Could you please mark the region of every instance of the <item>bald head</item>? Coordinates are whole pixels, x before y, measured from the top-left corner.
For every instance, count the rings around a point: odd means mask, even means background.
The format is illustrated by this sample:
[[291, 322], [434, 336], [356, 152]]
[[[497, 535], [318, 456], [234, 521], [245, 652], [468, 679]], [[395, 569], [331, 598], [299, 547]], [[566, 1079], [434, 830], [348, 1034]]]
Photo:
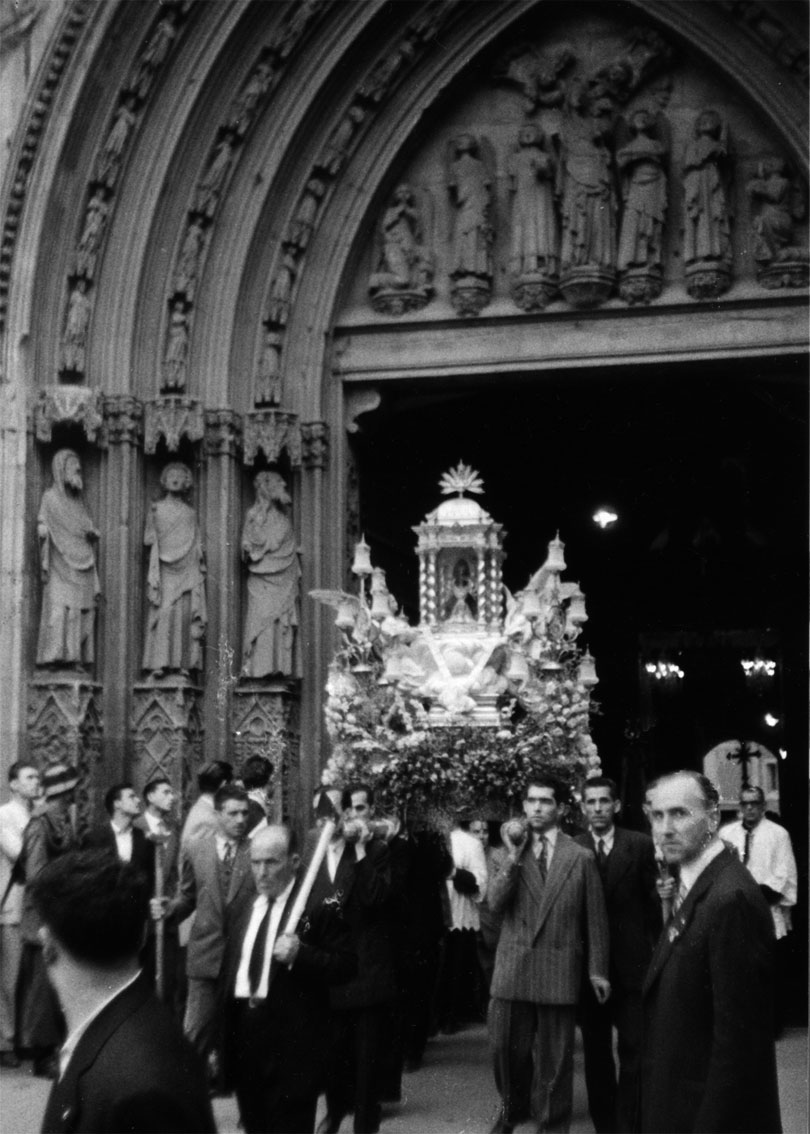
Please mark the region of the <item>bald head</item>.
[[296, 874], [300, 863], [300, 856], [295, 852], [292, 833], [289, 828], [279, 825], [262, 828], [256, 832], [251, 841], [250, 853], [251, 865], [258, 893], [273, 899], [283, 892]]

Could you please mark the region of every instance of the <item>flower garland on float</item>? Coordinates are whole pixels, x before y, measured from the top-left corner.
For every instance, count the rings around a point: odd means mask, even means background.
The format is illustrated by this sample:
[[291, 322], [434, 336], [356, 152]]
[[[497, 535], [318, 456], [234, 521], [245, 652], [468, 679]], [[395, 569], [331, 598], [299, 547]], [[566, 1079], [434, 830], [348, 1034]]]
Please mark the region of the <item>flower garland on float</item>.
[[340, 788], [357, 779], [373, 782], [381, 806], [428, 825], [445, 825], [449, 813], [461, 808], [480, 809], [504, 818], [518, 805], [526, 783], [539, 773], [551, 774], [574, 790], [601, 770], [598, 752], [590, 734], [590, 718], [597, 709], [591, 695], [597, 679], [593, 658], [577, 644], [587, 618], [584, 596], [576, 583], [563, 581], [564, 547], [558, 536], [549, 543], [547, 559], [521, 592], [511, 595], [501, 581], [503, 529], [469, 495], [483, 492], [479, 475], [461, 463], [439, 482], [447, 499], [416, 528], [420, 566], [420, 624], [411, 627], [388, 590], [384, 571], [374, 567], [364, 538], [356, 547], [352, 571], [358, 582], [358, 595], [337, 591], [313, 591], [311, 596], [334, 607], [340, 638], [326, 683], [325, 721], [333, 749], [321, 776], [323, 786]]

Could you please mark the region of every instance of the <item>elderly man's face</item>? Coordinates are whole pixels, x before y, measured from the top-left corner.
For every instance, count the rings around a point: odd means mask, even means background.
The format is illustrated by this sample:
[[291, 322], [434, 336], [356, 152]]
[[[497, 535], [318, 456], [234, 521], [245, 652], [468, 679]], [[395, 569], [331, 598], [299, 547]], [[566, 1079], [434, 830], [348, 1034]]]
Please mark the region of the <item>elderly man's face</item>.
[[288, 841], [284, 832], [272, 829], [258, 831], [251, 842], [250, 855], [251, 866], [258, 893], [273, 899], [282, 893], [295, 874], [299, 863], [299, 856], [295, 854], [289, 855]]
[[718, 821], [717, 811], [708, 809], [698, 784], [689, 777], [683, 776], [665, 780], [650, 792], [650, 816], [653, 836], [667, 863], [681, 865], [695, 860], [707, 846], [717, 829]]

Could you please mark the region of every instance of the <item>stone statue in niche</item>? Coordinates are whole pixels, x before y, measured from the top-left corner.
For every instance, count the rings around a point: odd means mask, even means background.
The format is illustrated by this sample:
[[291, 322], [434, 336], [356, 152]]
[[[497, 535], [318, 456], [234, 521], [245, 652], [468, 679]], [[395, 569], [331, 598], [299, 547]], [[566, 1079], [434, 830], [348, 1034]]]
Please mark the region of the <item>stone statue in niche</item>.
[[357, 93], [362, 97], [376, 103], [380, 102], [387, 93], [394, 81], [398, 73], [415, 55], [415, 46], [406, 38], [398, 47], [376, 65]]
[[574, 79], [569, 88], [564, 124], [559, 186], [562, 203], [561, 292], [574, 307], [596, 306], [609, 296], [615, 284], [617, 203], [614, 188], [613, 158], [610, 146], [613, 122], [613, 100], [597, 89], [589, 93], [582, 82]]
[[98, 189], [92, 194], [88, 203], [84, 226], [74, 258], [73, 274], [91, 281], [94, 277], [97, 257], [109, 211], [103, 190]]
[[277, 330], [269, 329], [265, 333], [265, 339], [262, 353], [256, 377], [254, 396], [254, 404], [258, 407], [279, 405], [281, 400], [281, 391], [282, 379], [280, 363], [282, 344], [282, 335]]
[[166, 15], [157, 22], [126, 86], [127, 90], [141, 100], [146, 99], [157, 71], [168, 56], [174, 39], [177, 35], [177, 29], [171, 15]]
[[234, 156], [234, 146], [232, 137], [228, 135], [220, 138], [215, 147], [213, 156], [203, 176], [196, 186], [193, 207], [195, 213], [209, 219], [213, 218]]
[[281, 264], [278, 269], [271, 285], [268, 311], [268, 322], [284, 325], [287, 320], [292, 289], [294, 285], [297, 273], [297, 267], [295, 258], [291, 252], [285, 252]]
[[616, 154], [616, 162], [621, 180], [622, 197], [624, 206], [618, 246], [619, 290], [623, 299], [630, 303], [646, 303], [660, 295], [663, 284], [663, 236], [668, 203], [667, 182], [667, 166], [669, 151], [669, 133], [664, 115], [653, 116], [647, 108], [639, 108], [632, 113], [624, 127]]
[[451, 251], [451, 300], [456, 311], [461, 315], [476, 315], [490, 300], [493, 282], [492, 245], [494, 237], [491, 214], [492, 204], [493, 162], [485, 141], [466, 133], [456, 137], [450, 144], [448, 186], [449, 195], [455, 210]]
[[526, 311], [540, 310], [548, 304], [557, 292], [559, 276], [559, 231], [554, 194], [558, 160], [549, 140], [537, 124], [528, 124], [521, 128], [516, 149], [511, 158], [509, 172], [512, 194], [510, 272], [512, 296], [517, 306]]
[[711, 298], [724, 293], [730, 285], [732, 257], [731, 234], [731, 214], [728, 197], [731, 161], [727, 127], [717, 110], [709, 109], [701, 112], [695, 120], [692, 139], [687, 145], [684, 158], [684, 238], [683, 255], [686, 277], [686, 289], [694, 299]]
[[403, 183], [397, 187], [382, 217], [379, 227], [379, 254], [377, 268], [371, 275], [369, 281], [369, 294], [372, 305], [377, 312], [396, 316], [426, 306], [433, 294], [433, 258], [426, 245], [426, 231], [430, 226], [426, 217], [429, 200], [425, 194], [419, 201], [413, 187]]
[[172, 306], [165, 352], [162, 367], [162, 391], [173, 392], [185, 390], [186, 379], [189, 337], [186, 308], [183, 300], [175, 300]]
[[525, 96], [527, 113], [532, 113], [541, 108], [556, 108], [563, 104], [565, 96], [565, 73], [575, 61], [576, 57], [568, 47], [561, 48], [552, 55], [538, 53], [521, 43], [507, 52], [498, 63], [493, 76], [496, 82], [517, 88]]
[[364, 107], [354, 104], [347, 109], [346, 113], [326, 143], [317, 164], [318, 168], [323, 170], [332, 176], [338, 173], [346, 161], [353, 138], [368, 113]]
[[243, 89], [233, 103], [228, 122], [228, 126], [238, 137], [244, 137], [249, 127], [257, 107], [260, 101], [269, 89], [273, 79], [273, 69], [270, 61], [262, 61], [257, 66]]
[[80, 277], [76, 282], [69, 299], [65, 328], [60, 349], [60, 371], [84, 373], [86, 368], [86, 347], [92, 304], [88, 291], [87, 281]]
[[96, 160], [93, 180], [97, 183], [105, 185], [108, 189], [114, 188], [119, 173], [124, 151], [137, 118], [136, 110], [137, 102], [132, 94], [127, 93], [123, 97], [104, 145]]
[[806, 212], [805, 202], [798, 179], [790, 178], [787, 163], [781, 158], [772, 154], [759, 163], [756, 176], [747, 182], [746, 189], [753, 208], [758, 210], [753, 218], [754, 246], [753, 252], [757, 267], [757, 279], [766, 288], [791, 287], [806, 287], [808, 283], [808, 248], [796, 245], [795, 222], [803, 220]]
[[246, 677], [259, 678], [275, 675], [298, 677], [302, 674], [298, 633], [300, 618], [300, 562], [294, 531], [288, 515], [291, 503], [284, 480], [276, 471], [261, 471], [254, 479], [256, 501], [247, 513], [242, 534], [242, 555], [247, 567], [247, 610], [244, 630], [243, 673]]
[[308, 246], [317, 219], [317, 215], [326, 191], [326, 185], [320, 178], [311, 178], [307, 182], [305, 190], [291, 223], [288, 235], [285, 239], [285, 244], [303, 252]]
[[193, 217], [187, 228], [174, 270], [171, 287], [173, 294], [184, 295], [188, 302], [193, 302], [195, 294], [200, 263], [205, 237], [205, 232], [199, 220]]
[[207, 621], [205, 586], [205, 568], [200, 530], [195, 512], [184, 498], [192, 488], [192, 473], [184, 463], [172, 462], [162, 470], [160, 482], [165, 494], [161, 500], [152, 504], [147, 516], [144, 543], [150, 549], [147, 582], [148, 609], [143, 668], [157, 678], [168, 672], [179, 672], [184, 675], [203, 668], [203, 643]]
[[55, 455], [52, 462], [53, 485], [43, 493], [37, 523], [43, 596], [36, 657], [37, 666], [58, 665], [90, 667], [94, 660], [95, 616], [100, 590], [96, 561], [96, 547], [99, 534], [82, 499], [83, 483], [81, 466], [78, 455], [70, 449], [61, 449]]

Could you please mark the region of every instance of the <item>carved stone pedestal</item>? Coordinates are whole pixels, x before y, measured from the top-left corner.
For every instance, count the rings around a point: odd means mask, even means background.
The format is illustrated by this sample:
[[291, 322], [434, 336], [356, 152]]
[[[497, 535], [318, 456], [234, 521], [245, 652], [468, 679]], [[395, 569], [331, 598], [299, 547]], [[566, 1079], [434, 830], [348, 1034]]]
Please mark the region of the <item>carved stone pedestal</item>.
[[544, 309], [558, 294], [558, 279], [553, 276], [540, 273], [525, 273], [512, 279], [511, 294], [514, 302], [521, 310], [532, 312]]
[[196, 775], [203, 761], [203, 728], [201, 712], [202, 690], [180, 676], [173, 675], [160, 680], [136, 685], [133, 690], [132, 729], [134, 756], [134, 780], [139, 789], [158, 776], [167, 778], [180, 799], [184, 815], [192, 802]]
[[769, 263], [758, 266], [757, 279], [762, 286], [771, 289], [787, 287], [802, 288], [807, 287], [810, 276], [810, 264], [807, 251], [798, 249], [789, 249], [781, 253]]
[[566, 301], [576, 308], [591, 308], [599, 305], [609, 297], [615, 284], [616, 272], [611, 268], [588, 264], [569, 268], [561, 274], [560, 289]]
[[378, 313], [397, 317], [408, 312], [418, 310], [426, 306], [432, 297], [433, 287], [415, 288], [369, 287], [369, 297], [372, 308]]
[[28, 715], [28, 756], [43, 770], [53, 764], [64, 763], [75, 767], [80, 775], [76, 794], [77, 822], [80, 833], [99, 816], [100, 808], [96, 794], [100, 788], [98, 772], [102, 754], [102, 733], [101, 686], [86, 675], [70, 670], [37, 673], [29, 682]]
[[631, 268], [621, 273], [619, 288], [619, 293], [622, 299], [630, 305], [639, 304], [646, 304], [659, 297], [663, 288], [663, 275], [660, 268]]
[[297, 683], [283, 680], [242, 681], [233, 692], [232, 710], [234, 755], [237, 771], [250, 756], [262, 756], [270, 759], [274, 766], [272, 785], [273, 797], [272, 818], [281, 821], [293, 817], [298, 802], [295, 796], [298, 780], [300, 753], [299, 701]]
[[455, 277], [451, 285], [450, 299], [454, 310], [461, 316], [476, 316], [490, 301], [492, 287], [491, 281], [471, 276]]
[[692, 263], [686, 266], [685, 275], [686, 290], [693, 299], [705, 299], [718, 297], [728, 290], [731, 284], [731, 270], [730, 265], [723, 261], [706, 261]]

